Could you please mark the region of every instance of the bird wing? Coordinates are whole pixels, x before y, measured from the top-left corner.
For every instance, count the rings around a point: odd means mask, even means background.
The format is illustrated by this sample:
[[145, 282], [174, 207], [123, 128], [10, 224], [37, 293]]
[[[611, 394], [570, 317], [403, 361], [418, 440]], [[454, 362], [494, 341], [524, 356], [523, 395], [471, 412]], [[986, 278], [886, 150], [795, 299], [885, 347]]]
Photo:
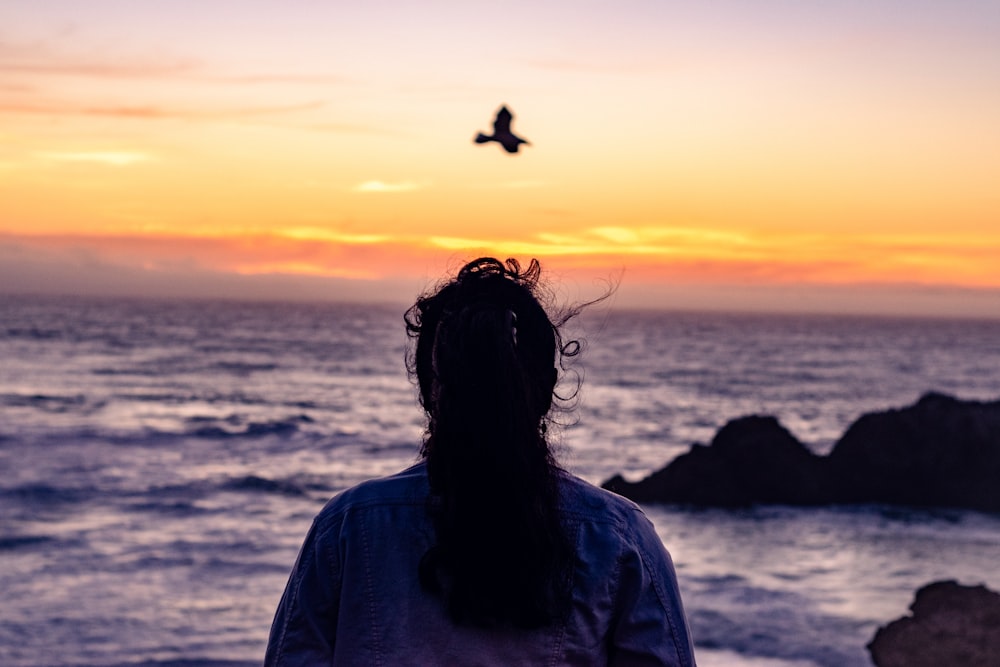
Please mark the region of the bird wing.
[[493, 125], [495, 134], [506, 134], [510, 133], [510, 125], [513, 117], [510, 111], [504, 105], [498, 112]]

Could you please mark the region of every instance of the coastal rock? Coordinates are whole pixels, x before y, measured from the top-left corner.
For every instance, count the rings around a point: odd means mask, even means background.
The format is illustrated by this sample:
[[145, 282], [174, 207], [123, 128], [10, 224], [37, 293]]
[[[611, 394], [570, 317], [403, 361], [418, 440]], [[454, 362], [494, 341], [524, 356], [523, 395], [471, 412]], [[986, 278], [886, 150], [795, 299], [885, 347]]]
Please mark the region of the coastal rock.
[[618, 475], [605, 482], [604, 487], [640, 502], [666, 502], [727, 507], [764, 503], [800, 505], [874, 503], [929, 507], [955, 507], [1000, 512], [1000, 402], [963, 401], [933, 392], [907, 408], [863, 415], [851, 426], [826, 458], [814, 455], [773, 417], [753, 416], [730, 421], [716, 435], [709, 446], [697, 444], [663, 468], [639, 482], [628, 482]]
[[953, 397], [932, 393], [924, 396], [915, 405], [903, 409], [865, 415], [852, 424], [829, 455], [829, 462], [841, 493], [840, 502], [878, 502], [918, 506], [948, 506], [1000, 511], [1000, 401], [988, 403], [958, 400]]
[[1000, 664], [1000, 594], [981, 586], [963, 586], [954, 581], [939, 581], [919, 589], [911, 606], [912, 616], [906, 616], [878, 629], [868, 648], [876, 667], [938, 667], [942, 665], [961, 665], [967, 667], [994, 667]]
[[757, 503], [790, 503], [815, 504], [828, 501], [827, 491], [821, 468], [821, 459], [813, 454], [788, 432], [773, 416], [750, 416], [730, 421], [715, 436], [710, 446], [694, 445], [689, 452], [678, 457], [668, 466], [636, 483], [629, 483], [619, 475], [604, 483], [604, 487], [640, 502], [672, 502], [731, 507]]

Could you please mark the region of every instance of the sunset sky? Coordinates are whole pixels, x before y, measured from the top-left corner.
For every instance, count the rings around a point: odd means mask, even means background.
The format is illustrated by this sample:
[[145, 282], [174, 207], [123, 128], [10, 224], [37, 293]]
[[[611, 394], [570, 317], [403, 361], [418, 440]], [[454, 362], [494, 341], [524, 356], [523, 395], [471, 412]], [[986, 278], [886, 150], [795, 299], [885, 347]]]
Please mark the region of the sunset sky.
[[[997, 1], [741, 2], [370, 2], [240, 0], [30, 1], [0, 8], [0, 291], [405, 300], [463, 260], [485, 253], [536, 258], [584, 292], [603, 279], [620, 280], [619, 303], [652, 307], [762, 308], [1000, 316], [1000, 10]], [[471, 141], [503, 103], [515, 113], [514, 129], [532, 143], [516, 156]]]

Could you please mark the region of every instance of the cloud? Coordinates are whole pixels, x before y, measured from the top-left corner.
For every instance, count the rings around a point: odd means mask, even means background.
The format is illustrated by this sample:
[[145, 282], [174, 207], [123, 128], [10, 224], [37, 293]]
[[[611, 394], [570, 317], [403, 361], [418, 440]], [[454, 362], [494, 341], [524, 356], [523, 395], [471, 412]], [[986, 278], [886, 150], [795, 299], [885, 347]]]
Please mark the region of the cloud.
[[[56, 61], [52, 62], [10, 63], [0, 64], [0, 72], [11, 74], [25, 74], [35, 77], [42, 75], [87, 78], [122, 79], [140, 79], [165, 78], [212, 84], [223, 83], [242, 85], [281, 84], [311, 84], [328, 85], [346, 83], [350, 81], [347, 77], [329, 74], [301, 75], [277, 73], [241, 74], [217, 74], [205, 71], [201, 65], [195, 62], [153, 62], [125, 64], [96, 62], [73, 63]], [[10, 84], [5, 84], [5, 88], [17, 89]]]
[[449, 267], [483, 253], [499, 256], [538, 257], [562, 279], [575, 275], [584, 280], [625, 272], [615, 305], [669, 308], [901, 313], [1000, 317], [1000, 282], [985, 284], [924, 280], [909, 274], [881, 275], [857, 273], [855, 266], [802, 257], [743, 259], [707, 256], [673, 256], [614, 253], [596, 243], [596, 234], [593, 246], [566, 249], [536, 241], [527, 243], [466, 238], [389, 237], [380, 241], [372, 235], [332, 229], [297, 228], [280, 235], [239, 235], [59, 236], [0, 234], [0, 293], [186, 296], [266, 299], [408, 300], [432, 283]]
[[89, 162], [118, 167], [132, 165], [138, 163], [151, 161], [156, 158], [148, 154], [135, 152], [113, 151], [90, 151], [88, 152], [47, 152], [37, 153], [36, 156], [46, 161], [65, 162]]
[[941, 244], [933, 237], [905, 236], [739, 233], [721, 229], [700, 229], [684, 227], [618, 227], [607, 226], [568, 232], [539, 231], [529, 238], [483, 238], [433, 235], [426, 240], [435, 247], [452, 251], [478, 250], [491, 253], [555, 258], [579, 266], [608, 266], [628, 264], [630, 272], [648, 276], [651, 280], [708, 282], [743, 281], [780, 284], [802, 283], [847, 285], [863, 281], [882, 284], [901, 283], [992, 289], [1000, 288], [994, 267], [1000, 254], [1000, 236], [979, 235]]
[[[223, 83], [238, 85], [281, 84], [310, 84], [327, 85], [349, 83], [350, 79], [342, 75], [323, 73], [310, 74], [274, 72], [226, 73], [214, 72], [207, 68], [202, 60], [196, 58], [155, 54], [120, 54], [116, 57], [96, 58], [90, 56], [60, 52], [43, 43], [14, 43], [0, 39], [0, 73], [13, 75], [24, 74], [36, 79], [41, 76], [113, 79], [136, 79], [145, 81], [156, 78], [174, 79], [212, 84]], [[14, 84], [3, 84], [7, 87]]]
[[[316, 110], [325, 106], [322, 96], [327, 94], [329, 85], [348, 83], [348, 78], [326, 73], [242, 72], [214, 71], [198, 59], [147, 54], [78, 55], [57, 50], [44, 43], [17, 44], [0, 40], [0, 92], [7, 93], [0, 101], [0, 113], [40, 115], [57, 117], [74, 116], [106, 117], [145, 120], [169, 119], [196, 120], [266, 116]], [[314, 90], [305, 101], [288, 103], [213, 107], [199, 104], [193, 108], [158, 102], [150, 98], [147, 84], [178, 82], [216, 88], [220, 85], [249, 86], [278, 85], [313, 85]], [[78, 79], [109, 82], [117, 91], [117, 98], [125, 101], [116, 104], [114, 96], [96, 103], [94, 94], [81, 95], [66, 88], [63, 79]]]
[[548, 247], [550, 252], [557, 254], [607, 254], [642, 256], [654, 255], [674, 260], [682, 256], [705, 257], [748, 258], [762, 246], [763, 240], [753, 241], [739, 234], [717, 230], [697, 229], [678, 227], [633, 227], [603, 226], [571, 232], [539, 232], [535, 235], [534, 246], [536, 253]]
[[211, 82], [253, 85], [260, 84], [307, 84], [330, 85], [349, 83], [353, 81], [349, 78], [341, 75], [325, 74], [306, 75], [275, 73], [266, 73], [262, 74], [230, 75], [203, 74], [191, 78]]
[[214, 109], [185, 109], [145, 105], [97, 106], [66, 104], [43, 104], [39, 105], [23, 104], [0, 104], [0, 112], [61, 116], [68, 115], [76, 115], [135, 119], [220, 119], [286, 114], [322, 108], [326, 104], [321, 101], [310, 101], [297, 104], [285, 105], [237, 107]]
[[126, 57], [96, 59], [92, 57], [60, 52], [44, 41], [18, 42], [0, 39], [0, 72], [12, 75], [24, 74], [33, 77], [44, 75], [110, 78], [148, 78], [156, 76], [176, 76], [197, 71], [201, 66], [200, 61], [188, 58], [171, 58], [160, 55], [150, 56], [130, 54]]
[[8, 62], [0, 64], [0, 72], [8, 74], [25, 74], [35, 77], [42, 75], [96, 78], [113, 78], [146, 79], [157, 77], [176, 77], [188, 75], [197, 69], [197, 62], [131, 62], [127, 63], [107, 62], [72, 62], [58, 58], [49, 60], [39, 60], [27, 62]]
[[384, 234], [356, 234], [321, 228], [302, 227], [285, 229], [277, 233], [281, 237], [300, 240], [314, 240], [350, 244], [369, 244], [389, 242], [392, 237]]
[[37, 91], [36, 87], [26, 84], [17, 83], [19, 84], [7, 83], [0, 83], [0, 92], [15, 93], [21, 94], [22, 93], [32, 93]]
[[426, 185], [409, 181], [405, 181], [394, 183], [388, 183], [378, 180], [369, 180], [352, 187], [352, 191], [360, 193], [396, 193], [409, 192], [424, 188]]
[[[427, 250], [390, 239], [380, 241], [363, 234], [339, 233], [335, 230], [321, 230], [299, 229], [287, 234], [255, 234], [186, 236], [165, 234], [133, 235], [18, 235], [0, 233], [0, 293], [25, 292], [143, 293], [145, 283], [160, 285], [154, 292], [167, 289], [172, 279], [178, 282], [177, 294], [212, 293], [207, 283], [202, 290], [190, 277], [197, 275], [223, 277], [231, 283], [234, 276], [257, 276], [274, 275], [361, 280], [412, 280], [423, 273], [421, 267], [439, 264]], [[126, 274], [134, 276], [135, 282], [116, 284], [111, 276]]]
[[639, 234], [633, 229], [618, 227], [602, 227], [591, 230], [591, 232], [599, 237], [615, 243], [624, 244], [636, 244], [639, 240]]
[[278, 271], [266, 272], [254, 271], [242, 272], [236, 267], [215, 268], [187, 255], [154, 258], [151, 250], [141, 244], [129, 249], [130, 255], [119, 254], [90, 245], [80, 245], [84, 240], [78, 239], [69, 245], [39, 244], [32, 240], [11, 240], [0, 233], [0, 294], [50, 295], [87, 295], [168, 298], [213, 298], [282, 301], [406, 302], [421, 290], [421, 282], [412, 278], [389, 277], [370, 279], [359, 278], [360, 273], [347, 268], [342, 275], [293, 273], [294, 265], [292, 261], [275, 267]]

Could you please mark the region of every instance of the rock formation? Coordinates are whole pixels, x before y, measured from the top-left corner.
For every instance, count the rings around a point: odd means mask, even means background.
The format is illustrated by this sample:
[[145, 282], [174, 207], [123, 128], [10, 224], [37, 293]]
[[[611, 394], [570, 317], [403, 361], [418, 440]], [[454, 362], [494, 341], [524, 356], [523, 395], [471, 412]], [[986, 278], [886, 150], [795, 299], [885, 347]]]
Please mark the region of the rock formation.
[[946, 665], [960, 665], [964, 667], [995, 667], [1000, 664], [1000, 595], [982, 586], [963, 586], [953, 581], [941, 581], [927, 585], [917, 591], [914, 603], [910, 607], [913, 616], [904, 617], [878, 629], [868, 648], [877, 667], [938, 667]]
[[772, 417], [750, 416], [728, 422], [707, 446], [697, 444], [662, 469], [634, 484], [616, 475], [602, 486], [640, 502], [664, 502], [728, 507], [764, 503], [803, 505], [854, 503], [878, 503], [930, 507], [955, 507], [1000, 512], [1000, 402], [963, 401], [933, 392], [907, 408], [864, 415], [851, 425], [826, 458], [814, 455]]
[[828, 457], [844, 502], [883, 502], [908, 505], [965, 507], [1000, 512], [1000, 401], [986, 403], [960, 400], [939, 394], [927, 394], [916, 405], [903, 409], [865, 415], [852, 424]]
[[605, 487], [640, 502], [673, 502], [715, 506], [739, 506], [757, 503], [817, 504], [827, 501], [826, 484], [822, 458], [813, 454], [796, 440], [774, 417], [750, 416], [730, 421], [715, 436], [710, 446], [696, 444], [664, 468], [636, 483], [629, 483], [617, 476], [606, 482]]

